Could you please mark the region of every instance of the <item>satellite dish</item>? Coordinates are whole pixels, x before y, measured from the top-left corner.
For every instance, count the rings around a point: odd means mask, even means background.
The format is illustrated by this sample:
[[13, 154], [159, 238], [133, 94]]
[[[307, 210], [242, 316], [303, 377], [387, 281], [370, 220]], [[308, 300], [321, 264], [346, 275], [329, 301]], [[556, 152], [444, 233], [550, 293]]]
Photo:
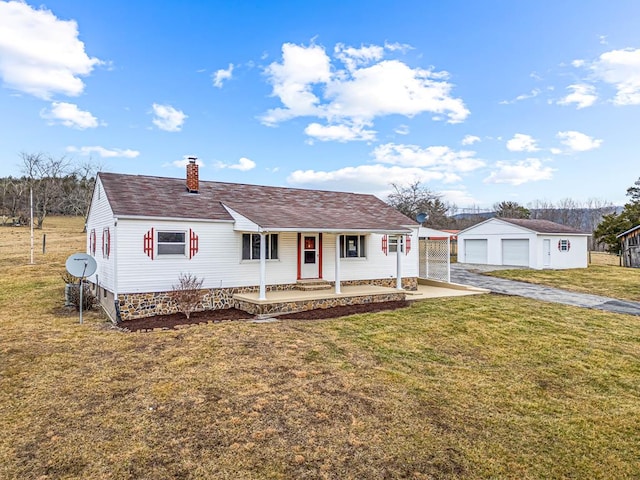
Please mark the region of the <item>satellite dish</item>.
[[425, 222], [427, 220], [428, 216], [426, 213], [418, 213], [416, 217], [417, 222], [421, 224]]
[[95, 260], [91, 255], [84, 253], [76, 253], [67, 258], [65, 265], [68, 272], [75, 277], [82, 278], [93, 275], [97, 268], [97, 264]]

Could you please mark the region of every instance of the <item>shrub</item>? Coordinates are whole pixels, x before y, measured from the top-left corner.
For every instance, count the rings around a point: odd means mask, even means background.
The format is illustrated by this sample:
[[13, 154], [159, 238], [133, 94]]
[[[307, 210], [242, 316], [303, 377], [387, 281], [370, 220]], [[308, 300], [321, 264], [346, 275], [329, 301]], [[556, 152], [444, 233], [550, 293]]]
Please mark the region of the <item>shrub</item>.
[[[91, 291], [88, 284], [87, 286], [86, 282], [83, 286], [83, 293], [82, 297], [83, 310], [92, 310], [97, 303], [97, 298]], [[80, 287], [78, 282], [70, 286], [69, 293], [69, 300], [70, 304], [74, 306], [78, 312], [80, 308]]]
[[[65, 284], [65, 306], [74, 306], [77, 311], [79, 311], [80, 301], [79, 278], [71, 275], [67, 270], [60, 275]], [[87, 283], [83, 283], [83, 310], [90, 310], [98, 304], [98, 299], [91, 291], [89, 286]]]
[[176, 305], [179, 312], [185, 314], [186, 318], [189, 319], [191, 313], [195, 311], [202, 299], [201, 289], [204, 279], [198, 279], [198, 277], [190, 273], [181, 273], [179, 276], [177, 285], [172, 285], [172, 290], [169, 294], [170, 298]]

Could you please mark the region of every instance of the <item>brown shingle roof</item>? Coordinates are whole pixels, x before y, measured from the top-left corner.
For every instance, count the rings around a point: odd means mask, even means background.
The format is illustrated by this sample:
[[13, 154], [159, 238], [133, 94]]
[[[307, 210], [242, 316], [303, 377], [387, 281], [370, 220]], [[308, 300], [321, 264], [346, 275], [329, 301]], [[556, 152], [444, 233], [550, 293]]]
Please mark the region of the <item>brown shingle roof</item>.
[[529, 229], [538, 233], [559, 234], [586, 234], [585, 232], [554, 222], [548, 220], [536, 219], [525, 219], [503, 218], [498, 218], [500, 220]]
[[202, 219], [213, 220], [233, 220], [223, 205], [227, 206], [266, 229], [368, 230], [375, 231], [391, 231], [406, 230], [406, 225], [418, 225], [413, 221], [373, 195], [252, 185], [205, 181], [200, 180], [199, 193], [194, 194], [186, 192], [185, 179], [106, 173], [100, 173], [99, 177], [104, 187], [105, 193], [116, 216], [129, 216]]

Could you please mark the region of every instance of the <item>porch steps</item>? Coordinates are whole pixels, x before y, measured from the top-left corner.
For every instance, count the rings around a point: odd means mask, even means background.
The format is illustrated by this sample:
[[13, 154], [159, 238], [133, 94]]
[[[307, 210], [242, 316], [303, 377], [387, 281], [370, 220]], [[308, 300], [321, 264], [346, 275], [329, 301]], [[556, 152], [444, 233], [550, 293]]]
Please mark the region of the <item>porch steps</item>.
[[318, 279], [304, 279], [302, 280], [298, 280], [296, 284], [296, 289], [303, 291], [312, 291], [329, 290], [332, 288], [332, 284], [326, 280]]

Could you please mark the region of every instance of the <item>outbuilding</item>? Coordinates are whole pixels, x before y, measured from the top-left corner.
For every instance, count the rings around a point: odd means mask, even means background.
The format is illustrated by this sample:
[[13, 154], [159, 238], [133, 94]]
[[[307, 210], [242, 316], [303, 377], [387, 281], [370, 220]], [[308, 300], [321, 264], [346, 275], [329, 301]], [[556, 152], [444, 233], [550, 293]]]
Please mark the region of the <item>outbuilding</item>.
[[640, 224], [616, 236], [621, 243], [621, 260], [622, 266], [636, 268], [640, 268]]
[[533, 219], [492, 218], [461, 231], [458, 235], [458, 263], [465, 263], [529, 267], [535, 269], [553, 269], [586, 268], [588, 264], [588, 240], [589, 234], [564, 225], [546, 220]]

